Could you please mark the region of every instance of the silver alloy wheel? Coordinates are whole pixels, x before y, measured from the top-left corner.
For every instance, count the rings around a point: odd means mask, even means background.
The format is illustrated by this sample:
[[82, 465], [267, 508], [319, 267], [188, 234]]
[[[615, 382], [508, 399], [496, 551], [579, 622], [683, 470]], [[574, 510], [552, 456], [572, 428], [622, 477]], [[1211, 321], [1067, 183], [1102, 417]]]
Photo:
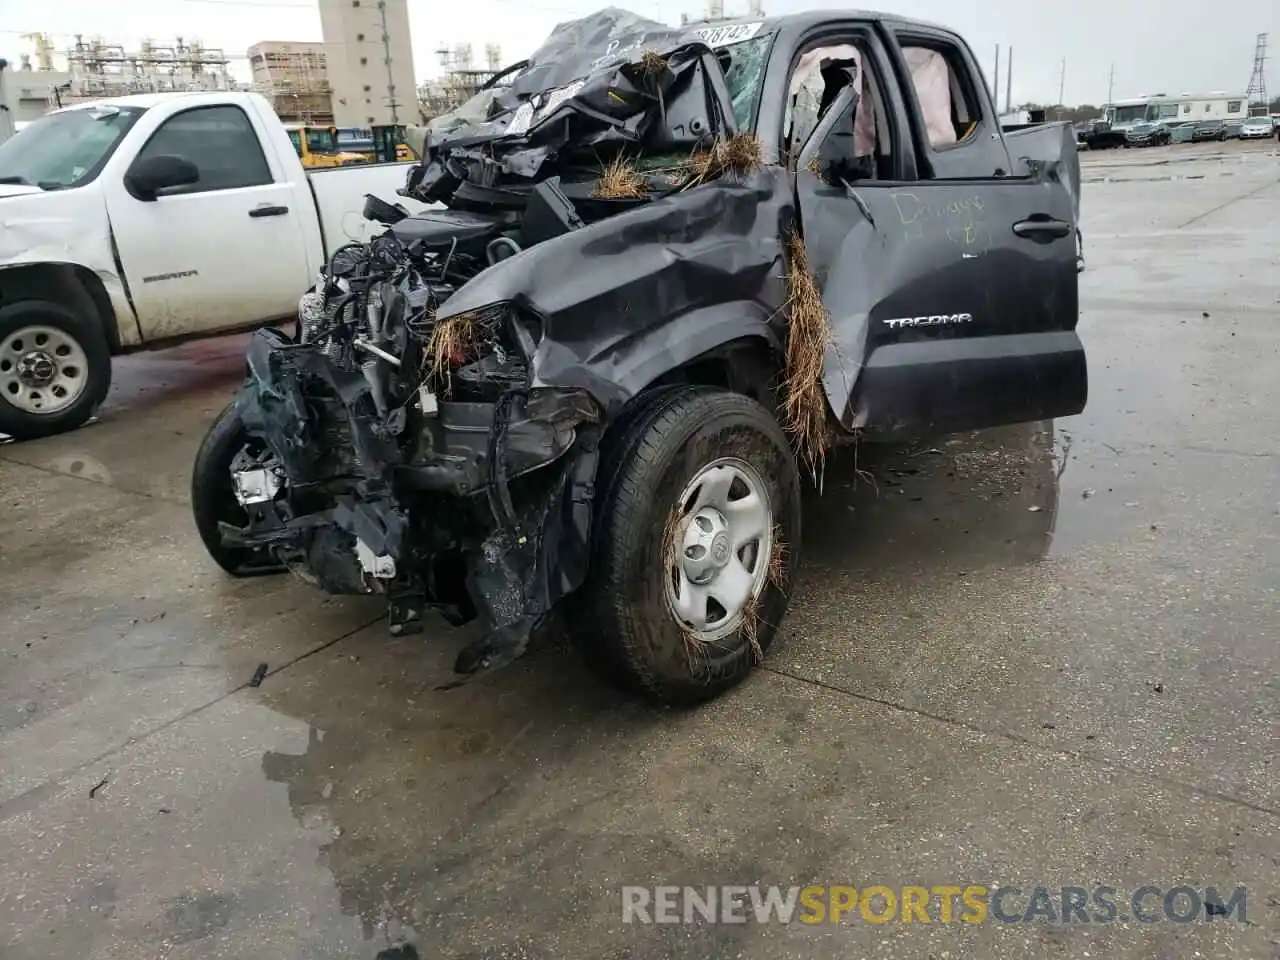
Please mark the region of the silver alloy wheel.
[[767, 581], [774, 536], [772, 511], [767, 486], [755, 467], [737, 458], [719, 458], [706, 466], [687, 484], [676, 503], [680, 522], [673, 532], [674, 547], [664, 561], [667, 566], [666, 595], [672, 614], [696, 639], [711, 643], [734, 633], [742, 623], [744, 611], [759, 598]]
[[34, 325], [21, 328], [9, 334], [0, 344], [0, 397], [24, 413], [49, 415], [59, 413], [70, 407], [81, 397], [88, 385], [88, 360], [83, 348], [70, 334], [52, 326]]

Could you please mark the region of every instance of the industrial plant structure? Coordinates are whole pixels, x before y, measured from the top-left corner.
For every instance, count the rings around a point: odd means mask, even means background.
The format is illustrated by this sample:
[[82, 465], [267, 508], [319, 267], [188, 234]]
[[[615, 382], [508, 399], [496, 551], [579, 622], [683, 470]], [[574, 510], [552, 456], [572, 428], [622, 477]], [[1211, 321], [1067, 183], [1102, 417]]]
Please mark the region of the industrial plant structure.
[[[265, 95], [285, 122], [367, 129], [374, 125], [418, 122], [419, 116], [407, 0], [318, 0], [324, 42], [265, 41], [248, 49], [253, 89]], [[19, 122], [34, 119], [53, 107], [94, 99], [140, 93], [229, 90], [239, 87], [228, 69], [231, 60], [240, 58], [180, 37], [174, 43], [143, 41], [135, 50], [105, 39], [76, 36], [74, 46], [64, 52], [67, 70], [54, 70], [54, 47], [46, 34], [26, 35], [35, 46], [36, 69], [27, 55], [16, 70], [11, 65], [6, 76], [12, 118]]]
[[319, 42], [267, 41], [252, 45], [248, 50], [253, 89], [266, 97], [283, 122], [311, 125], [328, 125], [334, 122], [333, 93], [329, 78], [325, 43]]
[[248, 50], [254, 90], [266, 96], [284, 122], [363, 129], [376, 125], [417, 122], [418, 114], [407, 0], [319, 0], [323, 42], [266, 41], [255, 44]]
[[366, 128], [375, 125], [417, 122], [416, 85], [407, 0], [319, 0], [318, 4], [326, 50], [328, 78], [332, 88], [334, 123], [340, 127]]
[[66, 54], [70, 78], [64, 86], [52, 88], [51, 100], [62, 105], [104, 98], [146, 93], [232, 90], [237, 86], [228, 69], [229, 59], [220, 48], [204, 48], [197, 40], [186, 44], [181, 36], [173, 44], [144, 41], [134, 50], [98, 39], [86, 40], [77, 34], [74, 46]]
[[451, 47], [443, 46], [436, 51], [439, 64], [444, 71], [441, 77], [427, 81], [417, 92], [423, 118], [429, 119], [456, 108], [476, 94], [481, 86], [502, 69], [501, 47], [493, 42], [485, 46], [485, 65], [481, 68], [475, 67], [472, 44], [462, 43]]
[[63, 53], [67, 69], [55, 69], [54, 46], [47, 34], [36, 33], [23, 37], [34, 45], [34, 55], [22, 54], [19, 66], [8, 75], [9, 107], [17, 124], [31, 121], [53, 108], [96, 99], [142, 93], [227, 90], [236, 88], [228, 69], [229, 59], [220, 49], [205, 47], [197, 41], [186, 43], [180, 36], [173, 42], [144, 41], [134, 49], [98, 38], [88, 39], [76, 34], [74, 45]]
[[27, 34], [22, 38], [31, 42], [35, 49], [36, 67], [33, 67], [31, 54], [21, 54], [19, 66], [10, 65], [3, 82], [4, 92], [0, 99], [0, 109], [5, 110], [7, 122], [15, 127], [31, 122], [47, 112], [54, 88], [66, 86], [70, 79], [70, 72], [55, 69], [53, 46], [46, 34]]

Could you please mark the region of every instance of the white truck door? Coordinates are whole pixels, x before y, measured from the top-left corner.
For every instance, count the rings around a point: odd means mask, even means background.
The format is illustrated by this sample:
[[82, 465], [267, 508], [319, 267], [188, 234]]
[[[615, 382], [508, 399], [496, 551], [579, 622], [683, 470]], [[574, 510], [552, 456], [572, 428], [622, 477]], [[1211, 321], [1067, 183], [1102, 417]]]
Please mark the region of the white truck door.
[[166, 189], [156, 200], [142, 200], [131, 193], [123, 178], [106, 185], [107, 205], [121, 262], [128, 280], [144, 341], [229, 329], [295, 315], [298, 299], [312, 281], [298, 218], [315, 217], [313, 210], [297, 208], [295, 187], [269, 163], [252, 121], [238, 104], [195, 106], [173, 114], [154, 131], [133, 162], [156, 156], [177, 155], [195, 163], [201, 174], [196, 184]]

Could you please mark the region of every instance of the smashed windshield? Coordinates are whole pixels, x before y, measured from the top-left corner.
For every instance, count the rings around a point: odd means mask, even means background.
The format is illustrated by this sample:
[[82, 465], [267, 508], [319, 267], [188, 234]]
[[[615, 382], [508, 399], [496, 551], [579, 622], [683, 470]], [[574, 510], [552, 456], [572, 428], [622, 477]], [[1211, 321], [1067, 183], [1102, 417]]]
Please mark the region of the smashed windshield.
[[727, 84], [731, 95], [736, 125], [741, 131], [753, 128], [769, 51], [773, 35], [769, 34], [729, 46], [718, 52], [722, 59], [727, 56], [730, 62], [725, 70]]
[[[481, 91], [459, 107], [427, 122], [433, 137], [451, 137], [463, 132], [499, 135], [503, 129], [480, 130], [485, 124], [513, 111], [539, 94], [565, 89], [608, 64], [639, 58], [645, 50], [669, 50], [699, 38], [715, 50], [724, 68], [733, 103], [733, 110], [738, 128], [750, 129], [755, 119], [767, 59], [774, 33], [759, 34], [763, 21], [709, 26], [687, 25], [675, 27], [612, 7], [574, 21], [561, 23], [529, 58], [526, 66], [502, 87]], [[410, 133], [416, 139], [421, 135], [418, 128]]]
[[0, 145], [0, 183], [36, 186], [46, 190], [76, 187], [89, 182], [96, 177], [124, 136], [143, 112], [145, 108], [109, 106], [74, 109], [46, 115]]

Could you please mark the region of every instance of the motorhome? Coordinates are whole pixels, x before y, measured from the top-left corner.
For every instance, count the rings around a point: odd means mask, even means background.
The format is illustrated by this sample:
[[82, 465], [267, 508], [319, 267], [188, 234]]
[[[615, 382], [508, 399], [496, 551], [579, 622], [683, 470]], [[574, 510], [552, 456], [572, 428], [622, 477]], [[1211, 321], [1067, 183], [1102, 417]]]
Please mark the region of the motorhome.
[[1162, 121], [1171, 125], [1206, 120], [1243, 121], [1249, 112], [1245, 94], [1230, 94], [1218, 91], [1206, 94], [1183, 94], [1173, 95], [1161, 94], [1116, 101], [1106, 107], [1105, 116], [1115, 130], [1126, 130], [1138, 123]]

